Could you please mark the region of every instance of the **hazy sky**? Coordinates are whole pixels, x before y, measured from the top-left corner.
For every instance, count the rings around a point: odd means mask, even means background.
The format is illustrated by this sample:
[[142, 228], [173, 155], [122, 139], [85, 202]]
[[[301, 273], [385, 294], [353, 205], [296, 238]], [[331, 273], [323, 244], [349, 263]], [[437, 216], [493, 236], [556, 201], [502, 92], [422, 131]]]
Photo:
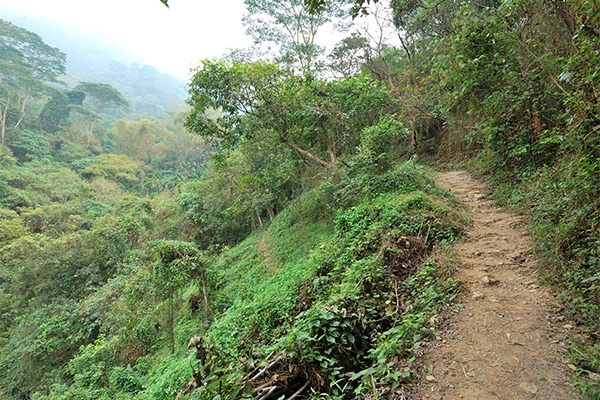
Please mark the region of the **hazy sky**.
[[245, 36], [241, 20], [244, 10], [243, 0], [169, 0], [169, 9], [158, 0], [0, 0], [0, 6], [23, 11], [27, 13], [61, 21], [71, 25], [104, 35], [118, 42], [123, 48], [150, 65], [154, 65], [166, 71], [181, 77], [187, 76], [190, 68], [195, 67], [200, 59], [218, 57], [225, 53], [228, 48], [247, 47], [253, 42]]

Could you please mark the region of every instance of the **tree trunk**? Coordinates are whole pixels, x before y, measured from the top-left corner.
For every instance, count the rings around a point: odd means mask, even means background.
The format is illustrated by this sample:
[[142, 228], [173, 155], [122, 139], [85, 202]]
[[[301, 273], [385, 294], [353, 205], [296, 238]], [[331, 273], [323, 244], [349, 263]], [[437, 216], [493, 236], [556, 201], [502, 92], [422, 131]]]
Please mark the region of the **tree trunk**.
[[11, 99], [11, 95], [9, 93], [4, 110], [2, 111], [0, 106], [0, 110], [1, 138], [1, 143], [4, 144], [6, 131], [6, 127], [8, 110], [10, 103]]
[[259, 210], [256, 210], [256, 213], [260, 227], [263, 228], [263, 224], [262, 219], [261, 219]]
[[208, 294], [207, 287], [207, 282], [206, 275], [202, 272], [201, 278], [202, 284], [202, 288], [204, 304], [204, 313], [205, 319], [207, 319], [211, 312], [209, 304]]
[[87, 132], [91, 135], [93, 135], [93, 131], [96, 121], [96, 117], [92, 117], [91, 121], [90, 122], [89, 132]]
[[0, 143], [3, 144], [4, 144], [6, 129], [6, 108], [0, 117], [1, 128], [1, 139]]
[[168, 301], [168, 309], [167, 322], [168, 338], [168, 342], [170, 349], [171, 354], [174, 354], [175, 350], [174, 331], [174, 296], [172, 293]]

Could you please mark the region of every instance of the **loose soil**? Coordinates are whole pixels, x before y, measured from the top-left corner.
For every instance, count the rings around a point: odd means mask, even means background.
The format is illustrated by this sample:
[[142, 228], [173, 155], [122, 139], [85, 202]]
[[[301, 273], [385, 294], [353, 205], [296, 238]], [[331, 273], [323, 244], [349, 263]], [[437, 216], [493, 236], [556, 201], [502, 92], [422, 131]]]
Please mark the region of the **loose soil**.
[[455, 251], [460, 263], [454, 276], [464, 284], [464, 293], [458, 304], [449, 307], [431, 322], [440, 337], [423, 349], [421, 369], [405, 398], [413, 400], [428, 399], [552, 399], [563, 400], [580, 398], [571, 388], [570, 381], [572, 374], [567, 364], [568, 357], [564, 342], [572, 327], [558, 315], [559, 305], [547, 289], [539, 286], [522, 217], [507, 212], [497, 207], [490, 197], [490, 190], [464, 170], [439, 173], [438, 184], [454, 193], [457, 198], [466, 204], [473, 225], [467, 229], [466, 239], [456, 246]]

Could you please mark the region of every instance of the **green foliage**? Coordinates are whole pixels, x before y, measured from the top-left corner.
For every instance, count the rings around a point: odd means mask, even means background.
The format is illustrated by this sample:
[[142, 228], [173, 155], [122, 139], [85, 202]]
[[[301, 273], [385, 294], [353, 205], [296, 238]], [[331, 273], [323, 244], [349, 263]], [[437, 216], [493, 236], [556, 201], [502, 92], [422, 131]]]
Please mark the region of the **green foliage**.
[[30, 107], [28, 103], [28, 97], [39, 97], [49, 90], [47, 83], [57, 83], [59, 78], [65, 71], [66, 55], [57, 49], [48, 45], [36, 34], [0, 19], [0, 138], [3, 145], [8, 128], [18, 128], [25, 118]]
[[[335, 232], [331, 232], [333, 215], [324, 220], [322, 215], [313, 219], [310, 207], [321, 207], [319, 198], [324, 189], [320, 187], [297, 199], [273, 221], [263, 234], [256, 234], [230, 251], [223, 253], [210, 268], [220, 297], [215, 298], [218, 308], [227, 307], [222, 316], [214, 321], [208, 332], [211, 343], [229, 356], [239, 357], [251, 354], [284, 351], [294, 368], [317, 371], [324, 384], [312, 388], [318, 392], [344, 396], [355, 390], [359, 393], [368, 390], [369, 386], [362, 381], [363, 377], [390, 384], [408, 377], [409, 372], [389, 362], [393, 356], [410, 354], [427, 334], [426, 323], [455, 292], [456, 283], [437, 281], [435, 261], [429, 261], [415, 276], [401, 283], [386, 254], [393, 254], [394, 244], [413, 236], [414, 256], [414, 269], [427, 251], [422, 242], [428, 246], [453, 240], [460, 232], [449, 211], [422, 190], [434, 191], [429, 180], [412, 160], [384, 174], [394, 176], [404, 184], [372, 199], [368, 196], [353, 199], [359, 203], [354, 207], [339, 210], [335, 219]], [[404, 309], [393, 312], [392, 304], [405, 304]]]
[[146, 386], [145, 393], [140, 397], [143, 399], [169, 400], [174, 398], [179, 392], [186, 382], [186, 378], [190, 371], [190, 366], [187, 360], [180, 357], [176, 358], [169, 357], [160, 359], [160, 363], [153, 368], [153, 375], [149, 381], [142, 383]]
[[68, 95], [59, 91], [54, 91], [51, 98], [46, 104], [39, 115], [39, 120], [40, 128], [46, 132], [52, 134], [58, 132], [61, 126], [65, 122], [68, 117], [70, 112], [69, 103], [70, 101]]
[[186, 186], [180, 197], [181, 205], [186, 211], [188, 217], [198, 224], [196, 241], [204, 248], [218, 244], [232, 245], [243, 239], [254, 228], [262, 227], [273, 220], [275, 213], [284, 208], [293, 195], [303, 167], [295, 158], [291, 150], [279, 143], [265, 141], [243, 141], [239, 149], [221, 157], [211, 164], [200, 180]]
[[65, 54], [43, 42], [42, 38], [36, 34], [27, 30], [14, 25], [9, 22], [2, 20], [0, 23], [0, 41], [2, 45], [1, 50], [5, 57], [11, 62], [16, 62], [27, 66], [31, 69], [32, 75], [41, 80], [47, 82], [57, 82], [59, 77], [65, 72], [65, 68], [66, 58]]
[[348, 76], [357, 75], [360, 71], [363, 65], [367, 60], [368, 57], [364, 50], [368, 47], [368, 40], [354, 32], [351, 35], [343, 39], [337, 44], [328, 56], [328, 68], [336, 75], [343, 78]]
[[[205, 60], [201, 68], [197, 70], [190, 85], [190, 104], [192, 109], [186, 122], [188, 128], [206, 138], [220, 141], [225, 148], [232, 148], [238, 145], [242, 139], [252, 140], [262, 138], [282, 142], [306, 160], [328, 170], [333, 169], [337, 159], [353, 154], [358, 143], [360, 133], [364, 127], [375, 124], [384, 116], [392, 113], [398, 104], [395, 99], [386, 88], [366, 77], [352, 77], [339, 81], [324, 81], [296, 76], [274, 64], [260, 62], [249, 64], [239, 62], [229, 63]], [[222, 114], [216, 120], [207, 116], [209, 109], [221, 110]]]
[[335, 188], [331, 188], [333, 198], [329, 200], [333, 204], [343, 207], [349, 207], [359, 203], [365, 199], [369, 199], [384, 193], [391, 193], [406, 194], [420, 189], [428, 190], [433, 188], [433, 182], [431, 178], [424, 167], [417, 165], [416, 158], [412, 158], [405, 162], [396, 165], [384, 174], [373, 174], [369, 172], [376, 168], [366, 159], [360, 155], [356, 158], [357, 162], [350, 167], [342, 177], [340, 182]]
[[125, 108], [129, 107], [128, 101], [122, 96], [120, 92], [108, 84], [93, 82], [80, 82], [73, 90], [85, 93], [90, 99], [94, 112], [97, 112], [103, 109], [114, 108]]
[[370, 352], [368, 357], [374, 361], [375, 368], [369, 372], [379, 379], [397, 386], [401, 380], [409, 378], [409, 369], [397, 371], [389, 360], [404, 352], [418, 349], [421, 345], [423, 340], [429, 333], [427, 326], [430, 317], [438, 313], [442, 306], [455, 298], [458, 292], [458, 281], [440, 281], [437, 271], [438, 267], [435, 260], [429, 259], [424, 264], [420, 270], [407, 281], [402, 289], [405, 305], [404, 312], [397, 325], [382, 333], [376, 346]]
[[[3, 368], [7, 373], [1, 383], [2, 387], [15, 394], [22, 390], [31, 390], [35, 388], [46, 389], [53, 377], [61, 376], [63, 365], [72, 357], [83, 340], [89, 339], [93, 332], [93, 327], [85, 327], [85, 321], [80, 320], [76, 312], [76, 304], [71, 301], [61, 302], [56, 300], [52, 306], [42, 306], [20, 317], [15, 321], [13, 331], [12, 346], [3, 346], [0, 356], [0, 360]], [[47, 369], [36, 369], [35, 365], [46, 365]]]
[[46, 136], [33, 131], [24, 129], [13, 132], [13, 134], [7, 138], [6, 145], [12, 150], [13, 154], [21, 163], [49, 158], [51, 151], [50, 144]]
[[12, 241], [28, 234], [29, 232], [23, 222], [22, 218], [18, 216], [16, 212], [9, 210], [4, 209], [0, 209], [0, 247], [4, 246], [11, 243]]
[[252, 224], [252, 214], [249, 215], [239, 208], [239, 203], [236, 203], [231, 190], [231, 182], [224, 176], [213, 171], [208, 172], [204, 179], [188, 184], [180, 199], [181, 206], [186, 212], [187, 217], [198, 226], [196, 241], [204, 248], [218, 244], [231, 245], [240, 241], [250, 233]]
[[23, 212], [23, 221], [32, 233], [43, 233], [52, 236], [57, 236], [66, 233], [76, 232], [84, 227], [88, 221], [84, 218], [85, 213], [84, 206], [78, 201], [76, 202], [60, 203], [56, 203], [40, 206], [34, 209]]
[[360, 147], [360, 155], [364, 160], [363, 162], [372, 168], [372, 173], [377, 174], [389, 170], [392, 166], [393, 162], [409, 154], [410, 148], [404, 143], [408, 137], [409, 133], [402, 123], [398, 121], [392, 116], [385, 116], [377, 125], [365, 128], [361, 133]]
[[154, 251], [157, 261], [153, 268], [154, 278], [159, 289], [162, 295], [170, 295], [185, 283], [191, 277], [197, 276], [202, 273], [204, 259], [202, 254], [194, 244], [179, 241], [167, 240], [162, 240], [155, 244]]
[[85, 167], [82, 171], [82, 176], [89, 179], [98, 178], [106, 178], [112, 180], [121, 185], [126, 190], [134, 190], [139, 188], [139, 184], [145, 173], [145, 165], [141, 162], [130, 158], [124, 155], [116, 154], [102, 154], [94, 158], [94, 162]]
[[[210, 151], [199, 138], [184, 130], [182, 111], [173, 111], [159, 120], [142, 119], [137, 122], [123, 123], [113, 133], [99, 115], [110, 108], [125, 106], [125, 99], [113, 88], [105, 84], [83, 83], [74, 91], [62, 92], [45, 84], [57, 81], [64, 71], [64, 54], [45, 45], [38, 36], [0, 20], [0, 121], [3, 144], [0, 149], [0, 367], [7, 373], [0, 376], [0, 397], [9, 399], [38, 398], [69, 399], [98, 399], [129, 398], [142, 389], [143, 376], [137, 366], [138, 359], [162, 348], [166, 343], [163, 315], [167, 303], [152, 290], [156, 283], [152, 275], [154, 239], [164, 242], [193, 238], [194, 227], [184, 216], [174, 193], [160, 192], [198, 175]], [[202, 265], [192, 265], [181, 287], [201, 281]], [[188, 320], [186, 330], [174, 327], [178, 343], [195, 330]], [[190, 315], [181, 304], [172, 304], [173, 315]], [[127, 195], [124, 191], [151, 192], [155, 197], [149, 198]], [[115, 150], [133, 155], [139, 160], [120, 154], [107, 154], [114, 142]], [[140, 140], [145, 129], [155, 139], [151, 142]], [[138, 140], [132, 151], [124, 144], [129, 139]], [[160, 168], [161, 176], [151, 174], [151, 167]], [[118, 143], [111, 134], [124, 132]]]
[[81, 347], [78, 354], [70, 360], [67, 366], [67, 372], [73, 376], [74, 386], [94, 390], [98, 390], [107, 385], [108, 381], [108, 373], [113, 365], [115, 357], [111, 350], [111, 346], [102, 334], [93, 343]]
[[[408, 370], [398, 368], [391, 358], [408, 354], [419, 346], [422, 338], [428, 334], [426, 322], [456, 291], [456, 283], [439, 281], [436, 275], [436, 263], [430, 260], [412, 277], [394, 289], [399, 282], [389, 258], [380, 256], [395, 242], [407, 237], [420, 237], [426, 244], [449, 242], [461, 231], [448, 220], [437, 219], [448, 213], [417, 188], [426, 188], [426, 180], [404, 194], [388, 193], [339, 212], [335, 220], [336, 231], [333, 241], [324, 244], [311, 258], [317, 267], [308, 292], [309, 298], [321, 299], [296, 316], [291, 331], [278, 343], [291, 354], [295, 363], [309, 363], [321, 372], [327, 383], [321, 389], [332, 395], [343, 395], [352, 389], [359, 393], [369, 390], [371, 380], [395, 385], [409, 376]], [[419, 261], [423, 255], [415, 243], [414, 254], [406, 256]], [[391, 304], [404, 304], [403, 308], [391, 312]]]
[[72, 171], [48, 160], [41, 160], [28, 163], [23, 167], [12, 168], [8, 170], [6, 175], [9, 186], [10, 184], [9, 194], [16, 202], [20, 198], [22, 202], [27, 202], [23, 204], [16, 203], [15, 206], [30, 206], [47, 205], [53, 202], [65, 203], [87, 195], [89, 192], [87, 185]]
[[117, 367], [113, 368], [111, 373], [109, 377], [110, 388], [119, 393], [134, 393], [140, 391], [142, 387], [136, 374], [132, 367], [128, 364], [127, 368], [121, 367]]

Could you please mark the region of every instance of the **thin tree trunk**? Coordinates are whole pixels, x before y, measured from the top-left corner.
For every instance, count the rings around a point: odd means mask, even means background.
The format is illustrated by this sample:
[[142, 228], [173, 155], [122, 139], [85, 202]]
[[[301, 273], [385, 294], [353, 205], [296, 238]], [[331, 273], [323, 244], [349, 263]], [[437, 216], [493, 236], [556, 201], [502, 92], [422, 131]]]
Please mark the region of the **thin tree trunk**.
[[89, 132], [87, 132], [91, 135], [93, 135], [93, 129], [95, 125], [96, 119], [96, 117], [93, 117], [90, 122]]
[[207, 282], [206, 275], [202, 272], [201, 278], [202, 284], [202, 288], [204, 304], [204, 313], [205, 319], [207, 319], [211, 312], [209, 304], [208, 294], [207, 287]]
[[7, 114], [11, 99], [11, 95], [9, 93], [6, 103], [5, 107], [3, 111], [0, 110], [1, 112], [0, 118], [1, 128], [1, 143], [4, 144], [6, 131], [7, 115]]
[[263, 228], [263, 224], [262, 219], [261, 219], [259, 210], [256, 210], [256, 213], [260, 227]]
[[26, 112], [26, 106], [28, 99], [28, 94], [26, 94], [23, 99], [22, 103], [21, 104], [21, 113], [24, 115]]
[[1, 143], [4, 144], [6, 129], [6, 112], [7, 108], [6, 108], [0, 117], [1, 129]]
[[172, 293], [168, 302], [168, 314], [167, 318], [168, 340], [171, 354], [175, 353], [174, 328], [174, 309], [173, 311], [174, 305], [174, 296]]
[[23, 120], [25, 116], [26, 112], [27, 111], [23, 112], [20, 118], [16, 124], [15, 123], [15, 128], [18, 128], [20, 124]]

